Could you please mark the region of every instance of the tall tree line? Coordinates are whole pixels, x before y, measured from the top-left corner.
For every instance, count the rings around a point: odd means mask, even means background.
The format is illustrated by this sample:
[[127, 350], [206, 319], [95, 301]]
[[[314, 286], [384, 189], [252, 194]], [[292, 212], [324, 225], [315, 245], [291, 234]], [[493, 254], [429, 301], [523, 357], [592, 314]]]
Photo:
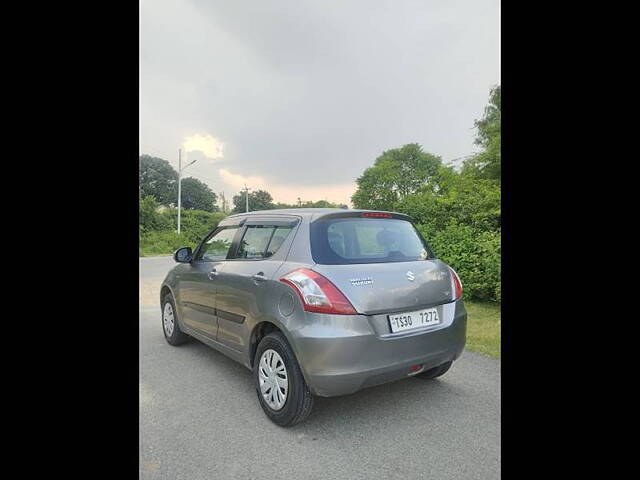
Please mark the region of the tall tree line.
[[498, 85], [490, 91], [488, 104], [481, 119], [475, 121], [476, 134], [475, 143], [481, 149], [463, 162], [460, 169], [444, 164], [440, 156], [424, 151], [421, 145], [415, 143], [384, 151], [357, 180], [357, 189], [351, 198], [355, 207], [402, 212], [410, 215], [439, 256], [453, 266], [458, 272], [470, 298], [499, 301], [501, 297], [500, 276], [500, 245], [501, 223], [500, 186], [501, 153], [500, 148], [501, 131], [500, 122], [501, 91]]

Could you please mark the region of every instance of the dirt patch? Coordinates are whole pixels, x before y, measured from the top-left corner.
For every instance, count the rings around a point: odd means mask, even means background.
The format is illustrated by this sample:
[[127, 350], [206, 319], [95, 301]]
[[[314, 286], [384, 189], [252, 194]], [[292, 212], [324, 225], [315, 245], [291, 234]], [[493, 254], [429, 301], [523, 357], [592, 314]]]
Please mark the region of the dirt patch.
[[139, 303], [142, 305], [155, 305], [159, 304], [160, 291], [162, 280], [158, 279], [159, 280], [139, 280]]

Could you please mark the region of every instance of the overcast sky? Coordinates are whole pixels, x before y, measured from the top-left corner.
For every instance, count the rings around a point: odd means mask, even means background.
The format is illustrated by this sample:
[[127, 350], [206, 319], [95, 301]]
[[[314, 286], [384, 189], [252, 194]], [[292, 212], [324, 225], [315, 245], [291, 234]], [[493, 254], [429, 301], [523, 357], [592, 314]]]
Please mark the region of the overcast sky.
[[499, 83], [499, 1], [489, 0], [141, 0], [140, 103], [140, 152], [169, 160], [177, 169], [178, 147], [188, 151], [188, 161], [199, 158], [184, 174], [204, 181], [217, 193], [224, 191], [229, 200], [244, 186], [267, 189], [276, 201], [321, 200], [349, 203], [356, 179], [385, 150], [416, 142], [446, 162], [473, 152], [474, 119], [481, 118], [491, 87]]

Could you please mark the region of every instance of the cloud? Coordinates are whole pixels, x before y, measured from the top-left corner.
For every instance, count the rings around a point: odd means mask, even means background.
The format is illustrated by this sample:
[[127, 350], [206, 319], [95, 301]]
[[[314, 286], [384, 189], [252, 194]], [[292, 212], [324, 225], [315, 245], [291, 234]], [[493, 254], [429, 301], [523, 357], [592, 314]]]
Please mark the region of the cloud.
[[257, 176], [244, 176], [233, 173], [227, 169], [221, 168], [218, 173], [225, 185], [230, 188], [239, 191], [244, 188], [245, 184], [252, 190], [264, 190], [269, 192], [273, 197], [275, 202], [291, 203], [296, 203], [299, 197], [303, 201], [310, 201], [326, 200], [335, 203], [351, 204], [350, 199], [356, 188], [355, 182], [337, 184], [319, 185], [296, 185], [267, 182], [264, 178]]
[[245, 184], [251, 185], [253, 189], [265, 189], [264, 186], [266, 183], [263, 178], [259, 177], [252, 176], [246, 177], [233, 173], [226, 169], [221, 168], [219, 171], [220, 176], [225, 184], [228, 186], [238, 190], [244, 188]]
[[[246, 175], [249, 188], [257, 188], [258, 179], [277, 201], [327, 198], [334, 201], [347, 201], [354, 181], [383, 151], [413, 142], [448, 161], [474, 152], [474, 120], [482, 117], [491, 86], [499, 83], [499, 0], [398, 1], [342, 0], [265, 0], [258, 2], [233, 2], [226, 0], [164, 0], [141, 2], [140, 101], [140, 152], [167, 159], [177, 168], [178, 149], [183, 145], [200, 150], [188, 153], [188, 159], [199, 159], [187, 172], [210, 186], [215, 192], [238, 193], [243, 184], [229, 183], [231, 175]], [[226, 168], [226, 180], [218, 171]]]
[[187, 152], [198, 151], [202, 152], [207, 157], [213, 159], [220, 159], [224, 158], [223, 149], [224, 144], [219, 140], [208, 134], [197, 134], [199, 133], [185, 137], [183, 143], [183, 147]]

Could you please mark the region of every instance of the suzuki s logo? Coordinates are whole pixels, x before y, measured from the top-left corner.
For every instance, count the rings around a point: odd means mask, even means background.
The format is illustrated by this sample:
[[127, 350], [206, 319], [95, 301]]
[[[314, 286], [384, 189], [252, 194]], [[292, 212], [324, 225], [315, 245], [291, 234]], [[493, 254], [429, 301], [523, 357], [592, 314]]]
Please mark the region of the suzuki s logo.
[[412, 271], [408, 271], [406, 274], [407, 278], [409, 281], [413, 281], [415, 280], [415, 276], [413, 272]]

